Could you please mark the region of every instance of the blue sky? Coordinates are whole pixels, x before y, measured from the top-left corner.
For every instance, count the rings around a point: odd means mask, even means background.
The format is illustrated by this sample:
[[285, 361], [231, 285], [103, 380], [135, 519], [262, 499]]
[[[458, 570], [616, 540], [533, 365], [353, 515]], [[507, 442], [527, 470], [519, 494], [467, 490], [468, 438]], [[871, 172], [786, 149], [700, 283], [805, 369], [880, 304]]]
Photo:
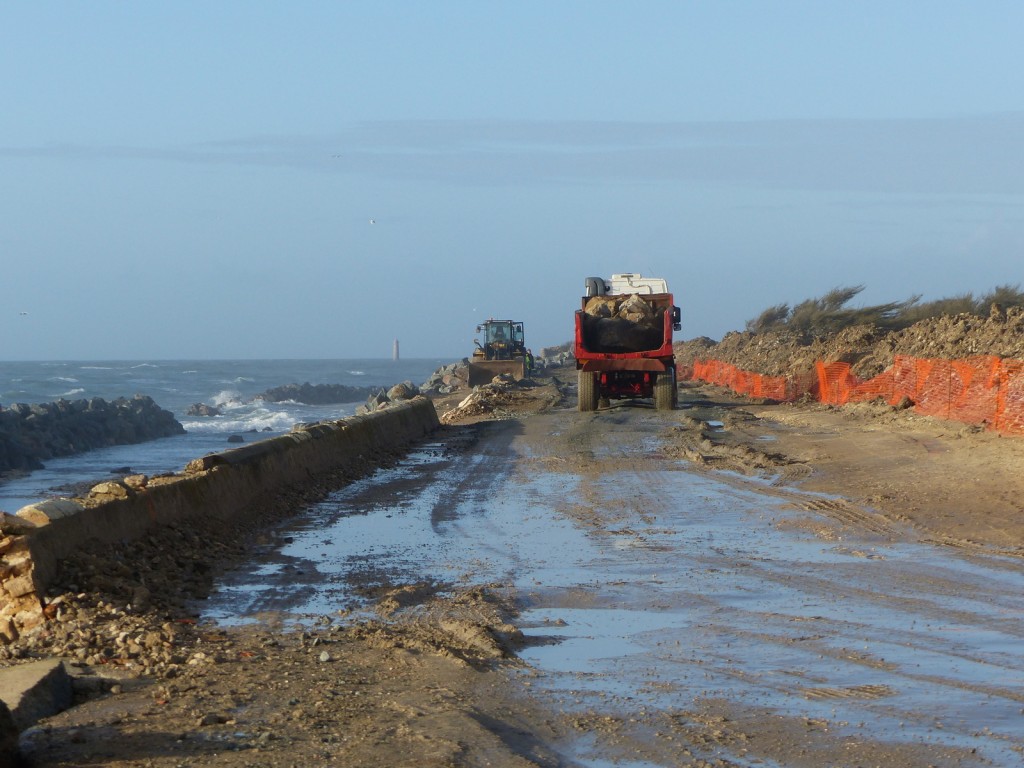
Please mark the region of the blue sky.
[[568, 341], [585, 276], [630, 272], [666, 277], [682, 310], [683, 338], [723, 336], [772, 305], [819, 296], [835, 286], [866, 285], [856, 302], [872, 305], [920, 294], [926, 300], [1024, 283], [1024, 45], [1024, 2], [643, 2], [445, 2], [43, 2], [0, 8], [0, 359], [345, 358], [389, 356], [396, 337], [405, 356], [455, 358], [470, 354], [476, 324], [490, 316], [523, 320], [533, 349]]

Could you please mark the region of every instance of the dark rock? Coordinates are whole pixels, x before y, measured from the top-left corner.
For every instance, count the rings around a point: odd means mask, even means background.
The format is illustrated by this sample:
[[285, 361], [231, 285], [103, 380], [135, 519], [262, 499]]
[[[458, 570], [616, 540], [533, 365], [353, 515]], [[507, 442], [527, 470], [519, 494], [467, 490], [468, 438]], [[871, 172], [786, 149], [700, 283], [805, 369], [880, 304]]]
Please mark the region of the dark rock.
[[111, 402], [98, 398], [70, 401], [62, 399], [52, 403], [32, 404], [14, 404], [0, 412], [0, 472], [40, 469], [45, 459], [72, 455], [112, 445], [134, 444], [184, 433], [184, 429], [171, 412], [161, 409], [149, 396], [137, 395], [132, 398], [119, 398]]
[[188, 408], [186, 415], [192, 416], [213, 417], [221, 416], [221, 410], [214, 406], [203, 403], [194, 403]]
[[308, 383], [300, 384], [289, 384], [273, 388], [255, 396], [253, 400], [262, 400], [268, 402], [278, 402], [291, 401], [311, 405], [326, 405], [357, 402], [369, 396], [377, 388], [369, 387], [353, 387], [344, 385], [330, 384], [313, 385]]
[[232, 443], [243, 443], [244, 439], [242, 435], [234, 434], [227, 437], [227, 442]]
[[380, 390], [368, 396], [365, 406], [367, 412], [372, 412], [387, 404], [389, 400], [384, 390]]

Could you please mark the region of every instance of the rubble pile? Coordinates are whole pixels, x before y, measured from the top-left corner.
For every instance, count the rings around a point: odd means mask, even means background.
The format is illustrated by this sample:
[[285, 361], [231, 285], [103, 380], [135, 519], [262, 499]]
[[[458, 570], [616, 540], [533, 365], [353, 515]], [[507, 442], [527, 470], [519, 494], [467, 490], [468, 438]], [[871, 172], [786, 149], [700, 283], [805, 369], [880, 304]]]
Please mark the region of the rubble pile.
[[517, 402], [516, 391], [524, 386], [508, 373], [494, 378], [492, 383], [475, 387], [471, 393], [450, 410], [439, 415], [440, 423], [447, 424], [478, 416], [492, 416], [498, 418], [509, 418], [514, 415], [510, 408]]
[[852, 326], [832, 335], [807, 339], [791, 331], [753, 333], [748, 331], [727, 333], [719, 343], [705, 337], [675, 344], [676, 362], [683, 368], [697, 360], [716, 359], [750, 371], [772, 376], [799, 376], [814, 370], [815, 361], [850, 363], [854, 376], [864, 380], [872, 378], [890, 367], [896, 355], [924, 358], [956, 359], [987, 355], [1024, 360], [1024, 307], [1012, 307], [1006, 310], [994, 306], [988, 317], [964, 314], [942, 316], [921, 321], [905, 329], [891, 332], [871, 325]]

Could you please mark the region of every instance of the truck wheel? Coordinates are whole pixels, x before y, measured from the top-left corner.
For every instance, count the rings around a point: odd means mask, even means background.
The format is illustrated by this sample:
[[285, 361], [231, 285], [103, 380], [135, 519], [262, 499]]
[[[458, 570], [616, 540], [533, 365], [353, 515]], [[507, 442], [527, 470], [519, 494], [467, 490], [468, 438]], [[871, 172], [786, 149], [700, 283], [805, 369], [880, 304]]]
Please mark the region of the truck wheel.
[[676, 402], [676, 384], [674, 370], [668, 370], [657, 375], [654, 386], [654, 394], [655, 406], [657, 410], [673, 410]]
[[597, 410], [599, 394], [596, 375], [592, 372], [582, 370], [578, 372], [578, 410], [582, 413]]

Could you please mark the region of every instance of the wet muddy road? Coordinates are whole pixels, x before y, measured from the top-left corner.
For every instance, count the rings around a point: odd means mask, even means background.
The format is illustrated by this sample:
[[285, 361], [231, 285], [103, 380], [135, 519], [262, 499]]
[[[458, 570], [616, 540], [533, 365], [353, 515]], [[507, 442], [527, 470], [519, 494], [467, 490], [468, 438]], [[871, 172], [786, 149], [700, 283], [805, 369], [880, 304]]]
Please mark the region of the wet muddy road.
[[372, 611], [378, 595], [411, 584], [424, 595], [486, 583], [509, 593], [521, 611], [515, 622], [528, 637], [512, 682], [571, 725], [572, 737], [553, 746], [570, 765], [605, 766], [741, 765], [764, 766], [876, 765], [1009, 766], [1024, 764], [1024, 562], [920, 543], [879, 516], [837, 498], [805, 494], [767, 479], [698, 470], [673, 451], [687, 414], [624, 406], [590, 415], [562, 409], [514, 420], [451, 428], [398, 465], [335, 493], [273, 543], [247, 570], [235, 572], [206, 604], [206, 616], [230, 625], [283, 614], [297, 621]]

